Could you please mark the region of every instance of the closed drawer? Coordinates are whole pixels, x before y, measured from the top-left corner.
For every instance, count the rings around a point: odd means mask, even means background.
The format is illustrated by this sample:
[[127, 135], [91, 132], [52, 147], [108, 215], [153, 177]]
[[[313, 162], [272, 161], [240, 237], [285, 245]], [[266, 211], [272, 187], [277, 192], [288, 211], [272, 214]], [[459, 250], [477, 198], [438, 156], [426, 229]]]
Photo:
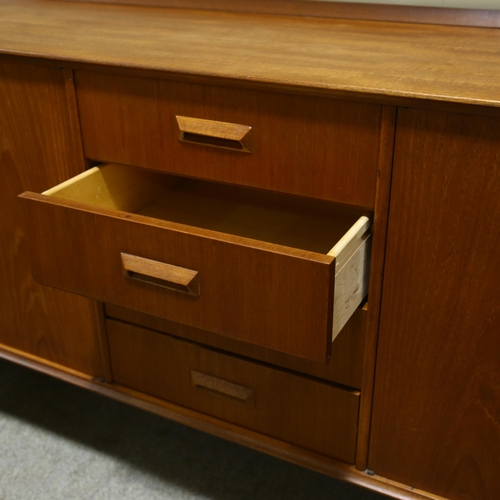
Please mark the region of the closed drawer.
[[367, 293], [370, 240], [369, 219], [358, 211], [328, 203], [304, 200], [257, 191], [173, 177], [131, 167], [109, 165], [92, 169], [42, 194], [26, 193], [22, 195], [26, 206], [34, 277], [42, 283], [264, 347], [323, 363], [328, 359], [332, 342]]
[[76, 81], [85, 154], [94, 160], [134, 165], [178, 174], [323, 199], [369, 208], [373, 208], [374, 204], [381, 121], [381, 105], [347, 102], [320, 97], [302, 96], [160, 80], [83, 71], [76, 71]]
[[359, 401], [359, 392], [340, 389], [334, 386], [220, 353], [173, 337], [108, 319], [107, 324], [114, 381], [120, 384], [150, 395], [172, 402], [322, 454], [350, 463], [354, 463]]
[[367, 303], [356, 310], [332, 344], [331, 356], [327, 364], [322, 364], [299, 358], [261, 347], [240, 342], [234, 339], [184, 325], [107, 303], [105, 309], [106, 316], [110, 318], [185, 339], [220, 350], [297, 372], [354, 389], [361, 389], [362, 385], [364, 349], [366, 333], [367, 315]]

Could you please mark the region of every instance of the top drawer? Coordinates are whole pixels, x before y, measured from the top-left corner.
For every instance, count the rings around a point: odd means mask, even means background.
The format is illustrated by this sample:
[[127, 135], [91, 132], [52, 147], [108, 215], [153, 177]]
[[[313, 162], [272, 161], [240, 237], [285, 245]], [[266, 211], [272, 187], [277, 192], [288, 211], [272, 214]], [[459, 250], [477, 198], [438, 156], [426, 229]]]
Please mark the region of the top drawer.
[[189, 176], [307, 196], [373, 209], [374, 201], [379, 143], [381, 106], [333, 100], [325, 98], [256, 91], [82, 71], [77, 71], [76, 81], [83, 137], [86, 156], [95, 160], [134, 165]]

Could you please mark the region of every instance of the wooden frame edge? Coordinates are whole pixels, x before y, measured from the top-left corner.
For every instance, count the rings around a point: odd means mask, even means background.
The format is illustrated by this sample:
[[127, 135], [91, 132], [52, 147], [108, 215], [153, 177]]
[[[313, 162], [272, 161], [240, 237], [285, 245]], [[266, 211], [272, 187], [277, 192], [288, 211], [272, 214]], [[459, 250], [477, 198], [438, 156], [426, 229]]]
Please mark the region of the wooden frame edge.
[[383, 279], [389, 208], [389, 204], [397, 113], [397, 108], [393, 106], [383, 106], [381, 116], [380, 145], [377, 174], [377, 182], [373, 228], [372, 256], [376, 256], [372, 260], [368, 298], [368, 307], [367, 328], [364, 352], [362, 385], [360, 407], [356, 460], [356, 467], [360, 470], [365, 470], [368, 466], [368, 457], [374, 385], [379, 324]]
[[477, 27], [500, 28], [500, 10], [450, 8], [377, 4], [342, 2], [329, 2], [314, 0], [209, 0], [144, 0], [59, 0], [70, 2], [90, 1], [96, 3], [178, 8], [269, 14], [300, 16], [306, 16], [374, 21], [380, 21]]
[[72, 140], [72, 146], [75, 151], [75, 157], [80, 160], [77, 166], [78, 171], [82, 172], [88, 168], [88, 163], [84, 153], [82, 133], [81, 130], [78, 103], [75, 85], [74, 70], [67, 67], [59, 67], [63, 74], [66, 95], [68, 106]]
[[[210, 75], [199, 75], [188, 73], [177, 73], [165, 70], [146, 68], [115, 66], [107, 66], [100, 63], [71, 60], [63, 60], [48, 57], [5, 53], [0, 52], [0, 59], [15, 60], [21, 64], [37, 65], [74, 71], [90, 71], [118, 75], [147, 78], [155, 78], [167, 81], [173, 81], [200, 84], [208, 83], [222, 87], [257, 90], [261, 91], [314, 96], [390, 106], [405, 107], [418, 107], [424, 109], [488, 116], [500, 117], [500, 107], [488, 102], [481, 101], [455, 100], [413, 96], [387, 95], [350, 90], [313, 86], [304, 86], [282, 83], [277, 83], [255, 80], [242, 80]], [[81, 1], [79, 0], [58, 0], [62, 1]]]

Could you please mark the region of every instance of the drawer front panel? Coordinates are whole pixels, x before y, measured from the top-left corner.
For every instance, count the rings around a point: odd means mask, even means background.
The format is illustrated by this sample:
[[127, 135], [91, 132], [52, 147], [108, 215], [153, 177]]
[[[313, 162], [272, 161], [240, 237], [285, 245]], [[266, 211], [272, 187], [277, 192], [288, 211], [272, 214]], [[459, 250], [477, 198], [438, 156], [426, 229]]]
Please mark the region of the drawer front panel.
[[172, 337], [111, 320], [107, 322], [114, 379], [117, 383], [221, 419], [319, 453], [350, 463], [354, 463], [359, 399], [359, 393], [339, 389], [330, 385], [230, 356]]
[[[30, 238], [33, 275], [39, 282], [111, 303], [240, 340], [322, 363], [328, 359], [332, 335], [332, 304], [335, 261], [329, 257], [231, 236], [217, 238], [207, 231], [149, 218], [105, 209], [93, 209], [77, 203], [40, 195], [24, 195]], [[185, 293], [128, 276], [124, 269], [123, 256], [127, 254], [196, 272], [198, 282], [191, 286], [200, 294]]]
[[357, 309], [342, 331], [332, 343], [331, 356], [328, 364], [320, 364], [267, 349], [225, 337], [160, 318], [106, 303], [106, 315], [118, 320], [211, 346], [217, 349], [265, 362], [277, 366], [282, 367], [356, 389], [361, 389], [363, 370], [363, 356], [366, 332], [367, 314], [367, 306]]
[[95, 160], [133, 165], [189, 176], [307, 196], [370, 208], [374, 207], [374, 201], [379, 144], [381, 107], [377, 105], [340, 101], [316, 97], [290, 95], [134, 77], [127, 77], [78, 70], [76, 78], [83, 137], [86, 156]]

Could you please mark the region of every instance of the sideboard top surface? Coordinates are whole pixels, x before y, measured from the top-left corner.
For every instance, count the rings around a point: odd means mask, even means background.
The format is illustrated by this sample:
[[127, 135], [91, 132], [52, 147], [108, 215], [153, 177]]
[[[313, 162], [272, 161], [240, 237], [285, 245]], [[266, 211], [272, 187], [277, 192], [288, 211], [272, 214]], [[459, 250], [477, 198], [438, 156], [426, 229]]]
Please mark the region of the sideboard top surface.
[[366, 97], [384, 102], [403, 102], [410, 99], [500, 107], [500, 29], [477, 28], [285, 16], [70, 2], [51, 0], [0, 0], [0, 53], [67, 61], [77, 64], [101, 65], [178, 74], [206, 76], [271, 87], [277, 85], [338, 95]]

